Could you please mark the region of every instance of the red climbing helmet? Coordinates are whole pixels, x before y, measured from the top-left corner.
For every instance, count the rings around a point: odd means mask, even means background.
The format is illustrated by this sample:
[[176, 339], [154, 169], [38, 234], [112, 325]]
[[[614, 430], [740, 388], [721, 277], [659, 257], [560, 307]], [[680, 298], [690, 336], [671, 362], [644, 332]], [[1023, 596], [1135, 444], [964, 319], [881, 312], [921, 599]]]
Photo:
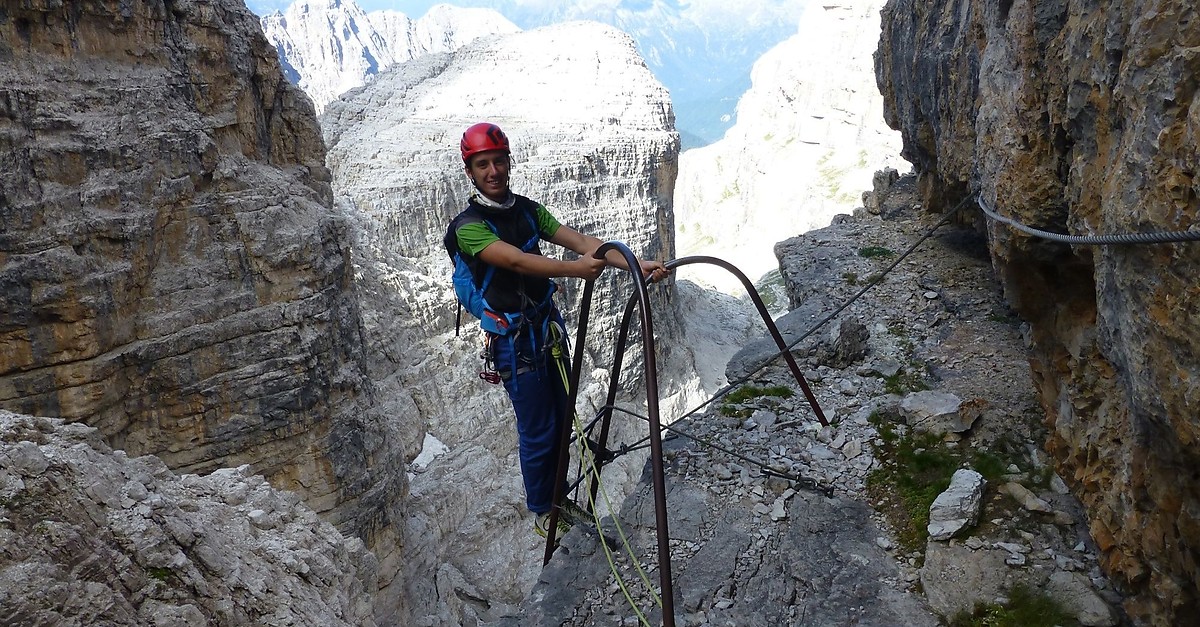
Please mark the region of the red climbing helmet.
[[479, 153], [492, 150], [503, 150], [506, 154], [510, 153], [509, 141], [503, 131], [495, 124], [481, 122], [471, 126], [463, 133], [460, 148], [464, 163], [469, 162], [470, 157]]

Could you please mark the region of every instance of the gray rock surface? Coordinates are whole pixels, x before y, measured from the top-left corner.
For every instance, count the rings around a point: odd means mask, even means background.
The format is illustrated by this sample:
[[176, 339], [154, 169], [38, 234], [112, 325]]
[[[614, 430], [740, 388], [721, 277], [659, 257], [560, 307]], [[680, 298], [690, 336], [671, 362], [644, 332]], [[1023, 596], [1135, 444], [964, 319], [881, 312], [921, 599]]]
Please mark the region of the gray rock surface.
[[[680, 255], [715, 255], [736, 265], [755, 281], [778, 266], [771, 250], [775, 243], [791, 235], [826, 226], [834, 215], [853, 211], [863, 190], [870, 188], [874, 171], [889, 166], [905, 172], [909, 167], [900, 156], [899, 136], [882, 118], [882, 98], [875, 84], [871, 54], [878, 41], [882, 0], [856, 0], [852, 2], [805, 3], [795, 34], [760, 57], [751, 72], [751, 88], [739, 98], [735, 122], [718, 142], [681, 154], [680, 174], [674, 197]], [[743, 288], [724, 272], [697, 272], [697, 282], [739, 294]]]
[[[889, 126], [902, 131], [905, 155], [922, 181], [922, 205], [936, 212], [979, 197], [1002, 216], [1044, 231], [1084, 236], [1193, 230], [1200, 224], [1200, 134], [1196, 121], [1200, 109], [1198, 8], [1195, 0], [1074, 0], [1057, 2], [978, 0], [889, 0], [884, 9], [875, 69]], [[1199, 467], [1200, 401], [1200, 283], [1200, 246], [1192, 243], [1116, 246], [1084, 246], [1050, 242], [987, 219], [972, 205], [962, 218], [987, 230], [992, 261], [1013, 308], [1029, 325], [1030, 361], [1050, 430], [1047, 444], [1055, 469], [1088, 507], [1088, 525], [1103, 551], [1104, 568], [1139, 593], [1131, 596], [1125, 609], [1141, 623], [1163, 627], [1196, 621], [1200, 604], [1200, 476], [1179, 469]]]
[[907, 424], [917, 430], [938, 435], [950, 433], [958, 433], [968, 430], [974, 417], [960, 412], [963, 400], [951, 393], [924, 390], [911, 393], [904, 398], [899, 406]]
[[[922, 607], [920, 599], [890, 587], [898, 575], [893, 559], [873, 541], [879, 532], [866, 507], [851, 500], [800, 491], [789, 502], [786, 524], [761, 520], [756, 514], [752, 499], [727, 499], [715, 494], [700, 481], [686, 487], [673, 483], [668, 490], [677, 624], [768, 626], [790, 624], [850, 625], [938, 625], [936, 618]], [[601, 542], [594, 536], [574, 529], [563, 542], [562, 557], [556, 557], [545, 570], [519, 616], [496, 621], [493, 625], [611, 625], [632, 614], [621, 591], [606, 583], [612, 579]], [[623, 528], [637, 554], [653, 555], [656, 547], [652, 497], [647, 489], [630, 498], [622, 512]], [[646, 591], [635, 570], [618, 558], [620, 573], [642, 601]], [[661, 611], [647, 610], [646, 617], [653, 625], [661, 621]], [[658, 584], [658, 571], [652, 567], [645, 572], [653, 586]], [[617, 537], [610, 526], [604, 535]]]
[[263, 16], [261, 22], [264, 33], [277, 50], [291, 80], [311, 98], [318, 114], [330, 102], [346, 91], [364, 85], [392, 66], [426, 54], [453, 51], [481, 37], [516, 32], [521, 30], [493, 9], [463, 8], [446, 4], [435, 5], [422, 17], [414, 19], [398, 11], [386, 10], [366, 12], [355, 2], [348, 0], [296, 0], [281, 12], [277, 11]]
[[359, 538], [347, 538], [303, 503], [296, 493], [277, 491], [247, 466], [219, 470], [206, 476], [176, 474], [154, 456], [131, 457], [107, 446], [98, 430], [59, 419], [31, 417], [0, 410], [0, 616], [10, 625], [153, 625], [244, 624], [373, 626], [378, 563]]
[[[945, 227], [842, 313], [871, 329], [864, 361], [839, 369], [817, 363], [818, 352], [802, 342], [795, 349], [820, 404], [835, 424], [820, 426], [783, 364], [771, 363], [743, 374], [756, 388], [790, 387], [792, 397], [748, 394], [744, 401], [725, 400], [675, 425], [664, 447], [667, 512], [677, 625], [806, 624], [935, 624], [977, 604], [998, 602], [1017, 584], [1048, 593], [1081, 621], [1100, 614], [1086, 605], [1093, 600], [1111, 611], [1122, 599], [1099, 571], [1095, 544], [1083, 527], [1079, 503], [1066, 494], [1038, 493], [1055, 507], [1055, 513], [1030, 512], [990, 483], [981, 493], [980, 520], [962, 539], [928, 543], [924, 525], [914, 547], [899, 524], [912, 520], [904, 509], [894, 514], [896, 494], [873, 486], [873, 475], [886, 467], [890, 439], [909, 432], [900, 417], [901, 398], [874, 365], [892, 360], [903, 365], [901, 382], [957, 395], [976, 420], [955, 442], [922, 441], [922, 445], [1007, 459], [1003, 480], [1031, 482], [1044, 471], [1045, 454], [1037, 450], [1042, 428], [1018, 326], [999, 313], [1006, 311], [978, 237], [963, 228]], [[637, 625], [635, 607], [654, 623], [660, 611], [649, 591], [658, 587], [657, 549], [647, 472], [639, 489], [602, 522], [607, 545], [596, 534], [573, 528], [520, 608], [502, 612], [488, 625]], [[780, 243], [781, 270], [791, 293], [811, 296], [792, 315], [790, 338], [806, 332], [802, 320], [818, 321], [863, 287], [847, 275], [866, 276], [892, 262], [857, 254], [866, 245], [903, 252], [932, 224], [912, 208], [913, 179], [898, 180], [878, 217], [867, 213]], [[1079, 574], [1069, 581], [1088, 581], [1087, 592], [1047, 586], [1048, 578], [1058, 572]], [[611, 546], [617, 574], [629, 584], [631, 603], [616, 584], [604, 546]], [[618, 523], [636, 542], [630, 559], [614, 527]], [[647, 573], [648, 584], [642, 583], [633, 562]], [[936, 285], [938, 299], [923, 296]]]
[[6, 2], [0, 21], [0, 235], [0, 406], [19, 413], [84, 421], [131, 457], [155, 454], [172, 470], [201, 474], [246, 464], [278, 487], [292, 490], [346, 533], [360, 535], [373, 549], [395, 546], [405, 449], [373, 409], [345, 219], [332, 209], [333, 196], [319, 127], [307, 98], [284, 78], [277, 56], [241, 0], [136, 1], [115, 3]]
[[972, 526], [978, 522], [986, 480], [977, 472], [966, 469], [960, 469], [955, 472], [947, 489], [936, 497], [930, 508], [928, 530], [930, 540], [937, 541], [947, 540], [965, 528]]

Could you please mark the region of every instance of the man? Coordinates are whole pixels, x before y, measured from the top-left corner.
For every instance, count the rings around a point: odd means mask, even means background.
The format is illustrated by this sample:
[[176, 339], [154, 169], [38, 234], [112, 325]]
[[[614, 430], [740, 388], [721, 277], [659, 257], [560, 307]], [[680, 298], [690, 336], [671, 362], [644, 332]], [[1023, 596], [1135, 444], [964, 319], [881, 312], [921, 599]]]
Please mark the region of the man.
[[[628, 269], [624, 257], [614, 250], [601, 260], [593, 256], [603, 241], [560, 224], [542, 205], [509, 190], [510, 152], [509, 140], [497, 125], [481, 122], [466, 129], [459, 144], [466, 174], [476, 189], [464, 211], [452, 221], [449, 228], [461, 258], [469, 269], [476, 288], [482, 289], [486, 308], [481, 319], [488, 336], [488, 353], [504, 384], [516, 413], [520, 460], [528, 508], [536, 515], [534, 529], [540, 536], [546, 537], [553, 500], [562, 429], [569, 429], [573, 411], [568, 406], [568, 392], [555, 360], [568, 363], [562, 318], [552, 298], [556, 276], [595, 280], [607, 265]], [[560, 504], [557, 538], [587, 515], [568, 498]], [[542, 256], [539, 243], [546, 240], [580, 254], [576, 260], [561, 260]], [[642, 261], [640, 271], [648, 281], [662, 280], [671, 272], [659, 261]]]

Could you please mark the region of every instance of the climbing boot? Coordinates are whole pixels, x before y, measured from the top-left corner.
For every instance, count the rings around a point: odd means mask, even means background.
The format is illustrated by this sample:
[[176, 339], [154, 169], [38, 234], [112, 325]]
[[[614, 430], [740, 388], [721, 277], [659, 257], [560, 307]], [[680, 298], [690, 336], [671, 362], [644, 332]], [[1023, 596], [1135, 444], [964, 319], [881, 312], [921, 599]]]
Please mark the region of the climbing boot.
[[594, 525], [595, 523], [594, 517], [580, 507], [571, 498], [565, 498], [560, 506], [560, 518], [566, 521], [571, 525], [587, 524]]
[[[535, 519], [534, 530], [538, 535], [544, 538], [547, 537], [550, 523], [550, 511], [542, 514], [538, 514]], [[557, 521], [556, 542], [562, 538], [565, 534], [571, 530], [572, 525], [566, 521], [561, 511]]]

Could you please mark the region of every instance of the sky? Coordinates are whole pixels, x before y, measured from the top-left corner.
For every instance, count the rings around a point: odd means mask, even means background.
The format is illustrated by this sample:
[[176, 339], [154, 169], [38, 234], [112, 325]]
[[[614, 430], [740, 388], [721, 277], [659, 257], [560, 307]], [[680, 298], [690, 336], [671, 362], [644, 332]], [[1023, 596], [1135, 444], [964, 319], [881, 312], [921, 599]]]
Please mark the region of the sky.
[[[441, 3], [449, 3], [444, 0], [354, 0], [366, 12], [388, 9], [399, 11], [412, 18], [419, 18], [433, 5]], [[264, 15], [276, 10], [283, 12], [294, 0], [246, 0], [247, 6], [257, 15]], [[461, 6], [469, 3], [459, 2], [451, 2]]]
[[[430, 7], [436, 4], [451, 4], [462, 7], [489, 6], [495, 3], [484, 0], [355, 0], [356, 4], [367, 12], [389, 9], [399, 11], [409, 17], [414, 19], [421, 18]], [[246, 0], [247, 6], [256, 14], [261, 16], [276, 10], [283, 12], [294, 0]], [[527, 5], [550, 4], [558, 0], [516, 0], [517, 4]], [[586, 4], [618, 4], [618, 0], [585, 0]]]

